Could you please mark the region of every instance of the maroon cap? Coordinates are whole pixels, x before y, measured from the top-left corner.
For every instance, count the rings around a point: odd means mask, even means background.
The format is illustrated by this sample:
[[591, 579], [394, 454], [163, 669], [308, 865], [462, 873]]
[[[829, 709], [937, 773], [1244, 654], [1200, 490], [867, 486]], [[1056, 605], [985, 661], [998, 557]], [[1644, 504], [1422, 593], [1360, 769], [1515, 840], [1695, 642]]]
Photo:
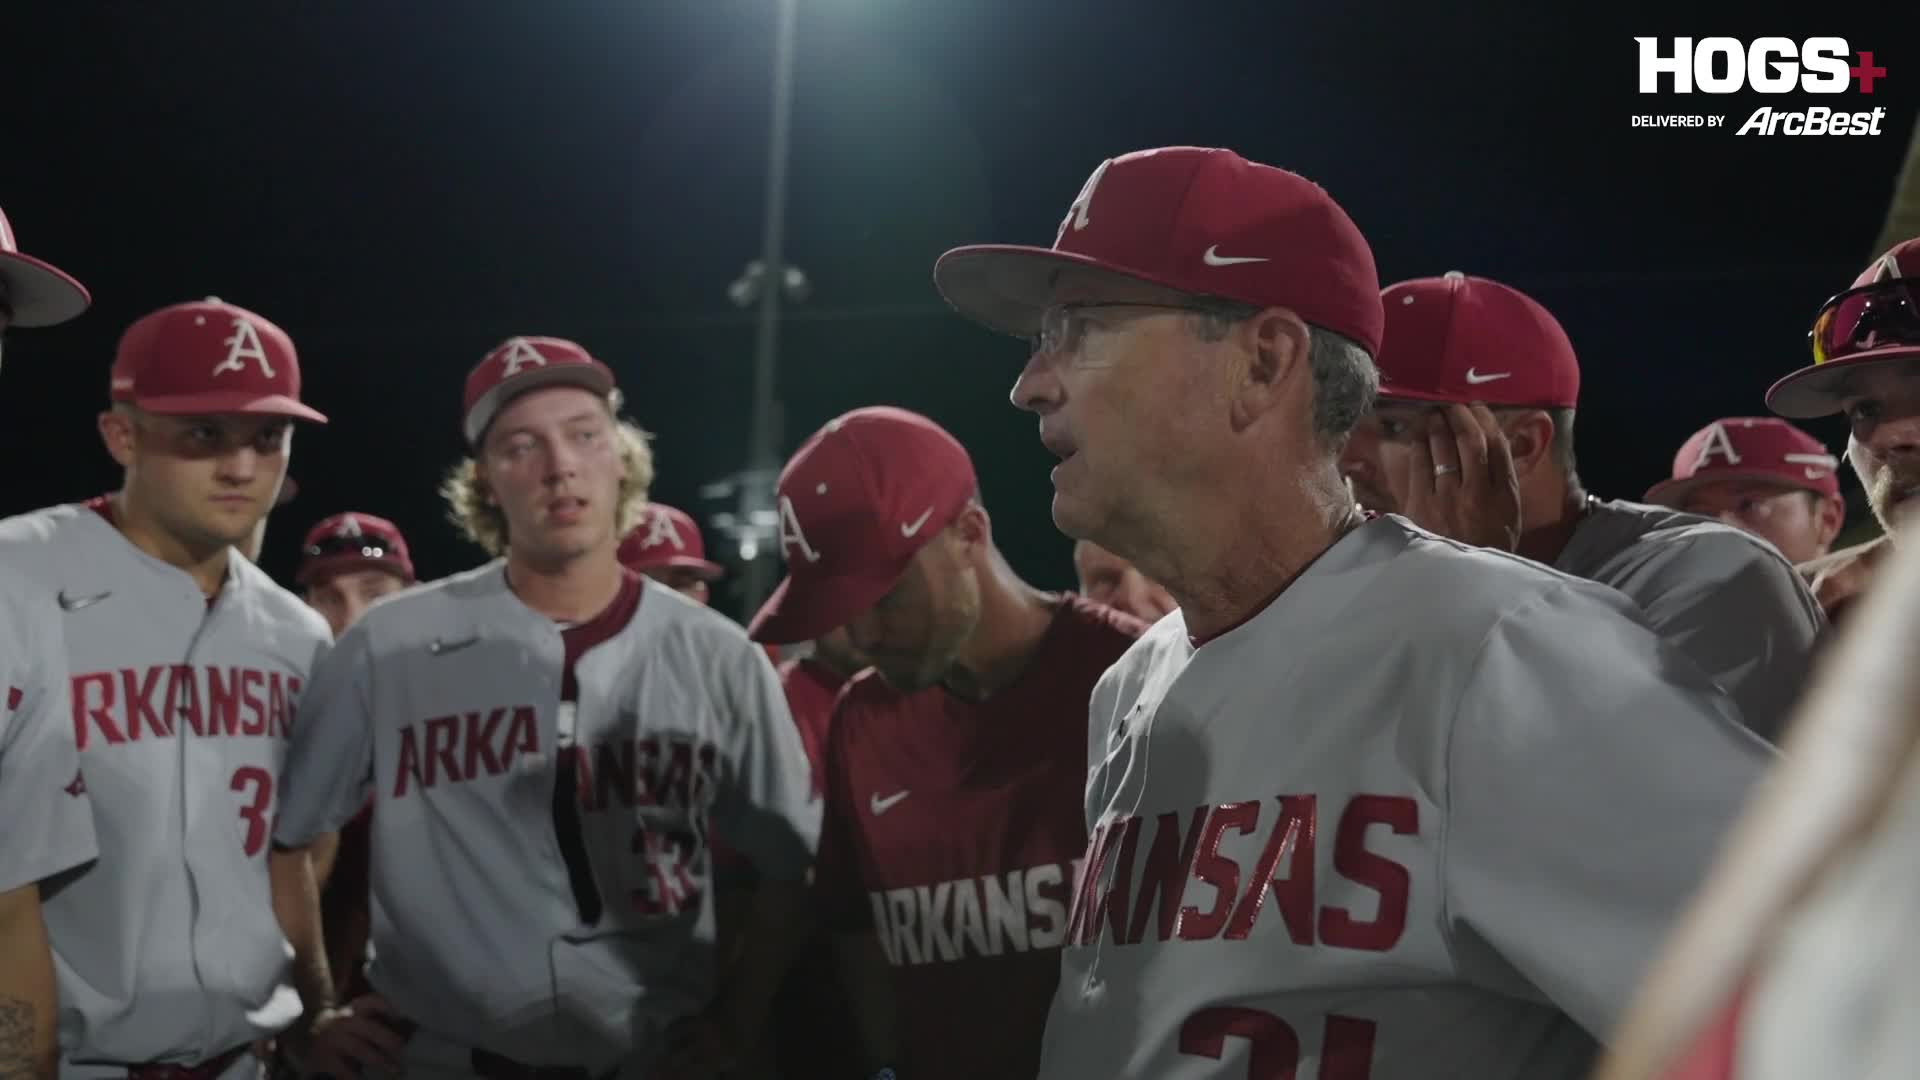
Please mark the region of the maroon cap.
[[[1800, 368], [1777, 381], [1767, 392], [1765, 403], [1775, 413], [1794, 419], [1811, 419], [1840, 412], [1843, 407], [1838, 392], [1843, 372], [1863, 366], [1893, 361], [1912, 361], [1920, 358], [1920, 345], [1904, 341], [1880, 347], [1864, 347], [1840, 357]], [[1882, 255], [1856, 277], [1849, 290], [1888, 280], [1904, 278], [1920, 280], [1920, 237], [1914, 237], [1898, 244]], [[1919, 283], [1909, 293], [1920, 293]]]
[[76, 318], [90, 306], [90, 294], [78, 280], [48, 263], [20, 252], [14, 232], [4, 212], [0, 212], [0, 287], [0, 296], [11, 310], [11, 325], [24, 328], [52, 326]]
[[415, 573], [404, 537], [392, 521], [364, 513], [346, 512], [325, 518], [310, 529], [303, 544], [301, 561], [296, 574], [296, 583], [303, 587], [319, 584], [339, 574], [373, 568], [390, 571], [409, 584], [415, 581]]
[[637, 573], [657, 569], [690, 569], [709, 581], [720, 577], [724, 571], [720, 565], [706, 559], [702, 535], [695, 521], [682, 510], [653, 501], [647, 505], [639, 522], [620, 543], [616, 557], [621, 563]]
[[1738, 417], [1717, 420], [1692, 435], [1675, 455], [1672, 476], [1647, 490], [1644, 501], [1678, 508], [1691, 492], [1718, 479], [1759, 479], [1835, 497], [1839, 496], [1838, 459], [1811, 435], [1776, 417]]
[[478, 446], [489, 425], [511, 399], [529, 390], [552, 385], [574, 385], [604, 396], [616, 387], [612, 371], [575, 342], [554, 337], [522, 336], [510, 338], [491, 351], [468, 375], [465, 386], [463, 431], [470, 445]]
[[1386, 317], [1385, 336], [1378, 358], [1381, 398], [1448, 403], [1483, 402], [1492, 406], [1571, 408], [1577, 403], [1580, 377], [1574, 349], [1559, 322], [1538, 302], [1506, 285], [1454, 271], [1441, 276], [1410, 280], [1391, 285], [1382, 294]]
[[203, 300], [172, 305], [146, 315], [132, 324], [120, 339], [110, 377], [110, 399], [131, 404], [147, 412], [164, 415], [256, 414], [285, 416], [325, 424], [326, 416], [300, 402], [301, 374], [293, 342], [281, 328], [255, 313], [212, 297]]
[[1295, 173], [1251, 162], [1228, 150], [1169, 146], [1109, 158], [1094, 170], [1069, 208], [1051, 248], [1008, 245], [976, 245], [952, 249], [938, 259], [934, 272], [936, 287], [955, 310], [999, 332], [1025, 337], [1036, 333], [1061, 271], [1077, 267], [1155, 284], [1189, 294], [1222, 298], [1260, 307], [1287, 307], [1311, 324], [1335, 331], [1377, 352], [1382, 323], [1376, 266], [1369, 246], [1351, 219], [1324, 189]]
[[781, 544], [789, 573], [748, 625], [756, 641], [783, 644], [813, 640], [845, 624], [875, 604], [899, 581], [916, 552], [957, 517], [979, 487], [968, 453], [951, 435], [927, 418], [903, 409], [882, 406], [857, 409], [828, 423], [799, 448], [783, 470], [777, 486]]

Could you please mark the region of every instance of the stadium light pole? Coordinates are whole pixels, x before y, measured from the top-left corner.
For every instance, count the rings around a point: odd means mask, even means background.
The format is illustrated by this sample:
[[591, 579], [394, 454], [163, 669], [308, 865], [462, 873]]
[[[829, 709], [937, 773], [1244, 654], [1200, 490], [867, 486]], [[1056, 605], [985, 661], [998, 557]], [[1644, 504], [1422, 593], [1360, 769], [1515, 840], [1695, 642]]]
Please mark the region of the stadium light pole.
[[783, 423], [775, 393], [780, 306], [783, 296], [804, 300], [807, 286], [803, 273], [785, 263], [784, 240], [793, 71], [799, 0], [776, 0], [777, 18], [772, 74], [771, 109], [761, 255], [728, 290], [736, 305], [758, 302], [750, 438], [746, 469], [736, 480], [737, 512], [731, 524], [745, 572], [742, 587], [742, 622], [749, 618], [771, 590], [771, 578], [778, 552], [778, 518], [775, 489], [780, 463], [777, 454]]

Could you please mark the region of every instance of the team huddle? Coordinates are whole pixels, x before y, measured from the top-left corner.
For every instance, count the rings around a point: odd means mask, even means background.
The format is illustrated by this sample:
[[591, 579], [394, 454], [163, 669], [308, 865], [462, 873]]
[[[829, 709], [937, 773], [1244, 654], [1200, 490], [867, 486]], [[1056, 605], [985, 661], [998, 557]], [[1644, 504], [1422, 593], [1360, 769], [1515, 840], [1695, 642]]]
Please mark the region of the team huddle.
[[[1104, 161], [1072, 200], [1051, 247], [960, 246], [937, 260], [933, 284], [958, 314], [1031, 346], [1004, 383], [1054, 456], [1052, 520], [1076, 545], [1077, 594], [1029, 585], [1001, 553], [969, 451], [930, 417], [882, 404], [854, 408], [815, 431], [785, 463], [776, 492], [785, 579], [744, 628], [706, 606], [717, 565], [689, 515], [649, 500], [656, 462], [609, 366], [577, 341], [528, 334], [503, 341], [469, 370], [459, 407], [466, 452], [439, 489], [453, 523], [490, 561], [428, 579], [392, 520], [352, 509], [311, 527], [290, 590], [256, 567], [267, 514], [287, 499], [295, 430], [329, 420], [304, 402], [295, 342], [262, 314], [213, 298], [158, 309], [120, 337], [98, 431], [124, 476], [118, 491], [0, 521], [0, 810], [0, 1074], [181, 1080], [276, 1076], [1037, 1078], [1521, 1078], [1590, 1076], [1789, 728], [1834, 627], [1873, 589], [1920, 481], [1920, 237], [1895, 247], [1818, 310], [1811, 363], [1753, 391], [1775, 414], [1707, 422], [1639, 502], [1588, 493], [1573, 448], [1581, 372], [1573, 342], [1542, 304], [1501, 282], [1455, 273], [1381, 286], [1368, 240], [1325, 189], [1220, 149], [1161, 147]], [[21, 251], [0, 219], [0, 330], [60, 324], [91, 304], [80, 282]], [[1837, 414], [1884, 539], [1838, 552], [1841, 460], [1787, 420]]]

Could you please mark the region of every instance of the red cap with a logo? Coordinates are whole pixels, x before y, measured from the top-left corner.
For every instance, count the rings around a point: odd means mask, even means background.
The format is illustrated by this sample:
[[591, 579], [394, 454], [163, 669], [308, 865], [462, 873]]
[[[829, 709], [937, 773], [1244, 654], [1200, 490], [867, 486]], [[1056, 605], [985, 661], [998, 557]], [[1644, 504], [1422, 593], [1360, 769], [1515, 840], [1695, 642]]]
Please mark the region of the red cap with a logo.
[[1838, 460], [1817, 439], [1782, 419], [1771, 417], [1737, 417], [1717, 420], [1692, 435], [1676, 454], [1671, 478], [1654, 485], [1644, 494], [1647, 503], [1678, 508], [1694, 490], [1715, 481], [1733, 479], [1762, 480], [1838, 498]]
[[327, 417], [300, 402], [301, 374], [293, 342], [280, 327], [252, 312], [209, 296], [206, 300], [170, 305], [137, 320], [120, 338], [110, 378], [110, 399], [159, 415], [259, 414], [284, 416], [324, 423]]
[[789, 573], [751, 622], [748, 631], [756, 641], [784, 644], [813, 640], [844, 625], [874, 605], [895, 586], [920, 548], [954, 521], [978, 489], [969, 454], [950, 434], [927, 418], [903, 409], [882, 406], [858, 409], [829, 422], [796, 451], [777, 481], [780, 538]]
[[1295, 311], [1306, 322], [1342, 334], [1377, 352], [1382, 322], [1376, 265], [1369, 247], [1353, 221], [1322, 187], [1292, 172], [1249, 161], [1225, 149], [1168, 147], [1131, 153], [1104, 161], [1088, 178], [1058, 229], [1052, 248], [981, 244], [951, 249], [936, 261], [935, 286], [957, 311], [995, 330], [1023, 338], [1036, 334], [1061, 272], [1075, 269], [1151, 283], [1185, 293]]
[[639, 522], [620, 543], [617, 553], [618, 560], [631, 570], [641, 573], [657, 569], [685, 569], [694, 571], [704, 579], [712, 580], [722, 576], [723, 567], [705, 558], [704, 543], [698, 526], [691, 516], [675, 507], [654, 502], [647, 505]]
[[394, 574], [410, 585], [415, 579], [415, 572], [404, 537], [393, 522], [365, 513], [350, 512], [333, 515], [320, 521], [307, 533], [295, 581], [302, 587], [316, 585], [340, 574], [366, 569], [382, 569]]
[[[1767, 407], [1788, 418], [1809, 419], [1840, 412], [1845, 373], [1863, 366], [1899, 361], [1920, 367], [1920, 236], [1896, 244], [1857, 276], [1847, 292], [1883, 282], [1903, 281], [1869, 307], [1850, 306], [1832, 332], [1848, 341], [1824, 343], [1827, 349], [1844, 352], [1826, 359], [1816, 350], [1815, 363], [1799, 369], [1776, 381], [1766, 394]], [[1824, 319], [1816, 317], [1815, 337], [1827, 328]], [[1829, 305], [1820, 313], [1827, 316]]]
[[15, 235], [4, 212], [0, 212], [0, 299], [11, 312], [10, 324], [22, 328], [47, 327], [68, 321], [83, 313], [90, 305], [90, 295], [84, 286], [74, 277], [44, 261], [20, 252]]
[[612, 371], [575, 342], [554, 337], [522, 336], [511, 338], [494, 348], [468, 375], [465, 386], [463, 431], [470, 445], [477, 447], [492, 421], [511, 399], [529, 390], [552, 385], [574, 385], [604, 396], [612, 392], [616, 384]]
[[1378, 358], [1381, 398], [1446, 403], [1482, 402], [1488, 405], [1537, 408], [1571, 408], [1577, 404], [1580, 374], [1573, 346], [1559, 322], [1537, 301], [1506, 285], [1453, 271], [1441, 276], [1410, 280], [1389, 286], [1382, 294], [1386, 317], [1385, 338]]

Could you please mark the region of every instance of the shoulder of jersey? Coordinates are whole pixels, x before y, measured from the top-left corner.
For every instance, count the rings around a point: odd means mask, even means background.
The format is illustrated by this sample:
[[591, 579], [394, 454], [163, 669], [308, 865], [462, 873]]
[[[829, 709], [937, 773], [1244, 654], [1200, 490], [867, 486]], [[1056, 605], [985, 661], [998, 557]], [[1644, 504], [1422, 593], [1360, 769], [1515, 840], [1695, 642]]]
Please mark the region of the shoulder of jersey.
[[59, 548], [52, 543], [57, 537], [83, 524], [86, 519], [82, 516], [95, 513], [77, 504], [65, 504], [35, 510], [0, 519], [0, 562], [17, 567], [50, 564], [59, 558]]
[[1614, 500], [1604, 504], [1613, 512], [1639, 516], [1648, 525], [1639, 542], [1667, 545], [1679, 545], [1692, 554], [1724, 571], [1732, 571], [1729, 564], [1743, 560], [1757, 560], [1774, 563], [1784, 572], [1793, 573], [1792, 564], [1770, 543], [1746, 531], [1708, 517], [1657, 506]]
[[256, 590], [259, 605], [275, 620], [283, 619], [310, 631], [323, 641], [331, 641], [331, 631], [324, 617], [292, 592], [274, 580], [270, 575], [248, 560], [236, 557], [233, 561], [236, 572], [243, 576], [249, 589]]
[[1401, 518], [1384, 515], [1366, 527], [1393, 527], [1403, 534], [1405, 547], [1394, 562], [1411, 558], [1405, 569], [1414, 576], [1403, 580], [1397, 572], [1389, 581], [1392, 591], [1400, 597], [1417, 597], [1422, 622], [1477, 621], [1482, 615], [1497, 615], [1518, 607], [1547, 592], [1565, 589], [1597, 599], [1610, 608], [1621, 609], [1631, 603], [1615, 590], [1517, 554], [1471, 545], [1427, 531]]
[[419, 582], [379, 598], [363, 612], [357, 625], [366, 625], [370, 632], [381, 636], [404, 635], [426, 637], [446, 630], [449, 623], [459, 626], [471, 626], [471, 615], [461, 609], [474, 599], [496, 594], [501, 588], [499, 560], [492, 560], [480, 566], [432, 580]]
[[661, 620], [691, 633], [726, 641], [729, 647], [737, 645], [764, 654], [762, 646], [750, 640], [744, 627], [709, 607], [649, 578], [642, 577], [643, 593], [640, 608], [640, 618]]

